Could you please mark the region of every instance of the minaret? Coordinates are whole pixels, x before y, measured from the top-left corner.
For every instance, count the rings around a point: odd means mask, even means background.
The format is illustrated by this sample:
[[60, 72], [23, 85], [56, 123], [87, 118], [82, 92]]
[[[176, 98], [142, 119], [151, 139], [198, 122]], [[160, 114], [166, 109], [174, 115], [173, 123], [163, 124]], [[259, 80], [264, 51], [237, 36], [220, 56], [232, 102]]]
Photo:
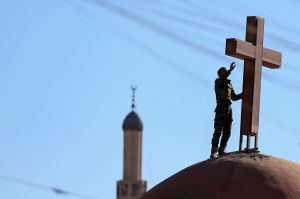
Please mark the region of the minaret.
[[142, 121], [138, 115], [135, 111], [135, 92], [138, 87], [131, 87], [132, 91], [132, 107], [131, 105], [132, 110], [126, 117], [123, 122], [124, 140], [123, 173], [123, 179], [117, 182], [117, 199], [139, 199], [144, 192], [146, 192], [147, 182], [141, 179], [142, 161], [142, 137], [143, 125]]

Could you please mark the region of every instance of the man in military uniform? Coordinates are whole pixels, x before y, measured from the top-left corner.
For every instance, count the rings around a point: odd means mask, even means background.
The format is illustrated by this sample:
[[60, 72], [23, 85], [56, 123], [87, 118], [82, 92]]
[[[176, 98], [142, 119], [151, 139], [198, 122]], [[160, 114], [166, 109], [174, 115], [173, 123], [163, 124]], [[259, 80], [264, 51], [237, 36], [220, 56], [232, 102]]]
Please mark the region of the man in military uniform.
[[[210, 158], [216, 157], [218, 151], [219, 156], [225, 155], [225, 149], [229, 138], [231, 133], [231, 125], [233, 120], [232, 117], [231, 100], [235, 101], [242, 98], [242, 93], [237, 95], [234, 91], [231, 81], [228, 77], [231, 73], [235, 67], [235, 63], [234, 62], [230, 64], [230, 68], [228, 71], [224, 66], [218, 70], [218, 76], [220, 77], [215, 80], [215, 90], [217, 105], [215, 109], [214, 130], [212, 141], [211, 155]], [[219, 140], [222, 133], [221, 143], [219, 148]]]

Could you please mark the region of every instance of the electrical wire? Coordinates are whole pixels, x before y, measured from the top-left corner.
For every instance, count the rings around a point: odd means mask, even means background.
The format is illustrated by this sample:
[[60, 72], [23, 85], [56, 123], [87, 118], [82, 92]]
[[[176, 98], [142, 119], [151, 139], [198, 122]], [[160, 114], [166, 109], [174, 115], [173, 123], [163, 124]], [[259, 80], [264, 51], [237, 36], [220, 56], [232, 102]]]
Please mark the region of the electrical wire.
[[[241, 24], [216, 15], [216, 14], [212, 15], [210, 10], [199, 6], [199, 5], [187, 0], [183, 2], [191, 4], [195, 7], [199, 8], [197, 13], [201, 13], [201, 18], [204, 17], [209, 20], [213, 19], [213, 21], [219, 23], [219, 26], [212, 24], [208, 24], [206, 19], [206, 24], [201, 21], [197, 21], [193, 19], [187, 18], [192, 12], [185, 10], [186, 8], [175, 7], [177, 10], [189, 12], [187, 16], [180, 16], [177, 12], [175, 16], [171, 14], [155, 10], [152, 10], [150, 6], [145, 7], [139, 6], [138, 7], [134, 4], [130, 3], [130, 7], [135, 6], [138, 10], [142, 10], [155, 15], [162, 17], [178, 24], [181, 24], [190, 29], [191, 28], [204, 32], [210, 31], [210, 34], [224, 34], [224, 32], [228, 32], [225, 28], [231, 27], [228, 29], [231, 33], [237, 30], [243, 30], [246, 28]], [[275, 43], [280, 44], [280, 45], [298, 52], [300, 49], [300, 44], [296, 43], [284, 38], [270, 32], [268, 35], [269, 39]], [[293, 70], [296, 72], [300, 72], [300, 67], [286, 62], [285, 66], [288, 66], [288, 68]], [[283, 79], [287, 80], [289, 78], [285, 77]], [[197, 19], [198, 17], [194, 17]], [[298, 83], [295, 84], [298, 85]], [[165, 4], [168, 5], [170, 4]]]
[[[115, 34], [120, 37], [128, 43], [134, 46], [143, 51], [148, 55], [152, 57], [156, 60], [159, 60], [166, 65], [163, 65], [173, 70], [193, 81], [194, 81], [204, 88], [209, 89], [212, 85], [211, 83], [199, 75], [186, 69], [186, 68], [175, 62], [154, 48], [141, 41], [129, 34], [128, 34], [119, 28], [116, 27], [111, 24], [109, 26], [108, 23], [105, 27], [112, 33]], [[75, 1], [65, 0], [68, 4], [78, 11], [84, 15], [86, 15], [97, 21], [97, 22], [102, 21], [102, 23], [106, 23], [97, 15], [92, 14], [94, 13], [88, 11], [84, 6], [80, 4]]]
[[[171, 6], [175, 9], [180, 10], [188, 14], [189, 15], [194, 14], [194, 16], [197, 16], [197, 12], [201, 17], [204, 17], [209, 20], [213, 20], [215, 22], [220, 24], [221, 25], [226, 25], [227, 27], [234, 28], [238, 30], [244, 29], [244, 28], [243, 24], [238, 23], [218, 15], [219, 14], [208, 9], [203, 7], [200, 5], [189, 0], [185, 0], [187, 1], [181, 1], [185, 4], [191, 5], [190, 6], [190, 8], [193, 8], [191, 13], [191, 9], [184, 9], [173, 4], [167, 4], [167, 6]], [[285, 38], [273, 32], [268, 32], [270, 39], [274, 42], [281, 45], [288, 49], [293, 51], [298, 52], [300, 51], [300, 44]], [[290, 31], [295, 33], [295, 35], [298, 35], [300, 31], [290, 26], [288, 26], [283, 29], [290, 29]], [[250, 7], [242, 4], [241, 2], [237, 1], [235, 2], [238, 3], [243, 6], [249, 9], [250, 9]], [[286, 23], [277, 23], [277, 25], [281, 26]], [[227, 17], [231, 13], [226, 13]], [[234, 17], [236, 17], [231, 15], [233, 19]], [[198, 18], [200, 17], [195, 17]]]
[[[193, 27], [199, 30], [205, 31], [209, 30], [213, 34], [217, 33], [222, 34], [225, 32], [224, 25], [226, 25], [225, 28], [231, 27], [229, 29], [232, 33], [236, 30], [244, 30], [245, 28], [243, 24], [232, 21], [225, 18], [220, 17], [215, 14], [212, 15], [210, 11], [202, 7], [200, 8], [197, 4], [198, 8], [197, 13], [201, 13], [201, 18], [204, 17], [209, 20], [212, 20], [220, 25], [218, 26], [205, 23], [181, 16], [176, 15], [176, 16], [166, 13], [155, 10], [151, 10], [148, 5], [148, 7], [143, 7], [139, 6], [138, 8], [151, 13], [165, 18], [177, 23], [180, 23], [190, 28]], [[288, 49], [298, 52], [300, 51], [300, 44], [291, 41], [278, 35], [271, 32], [268, 33], [269, 38], [272, 42], [276, 43]], [[187, 12], [189, 17], [194, 12], [189, 12], [182, 8], [174, 7], [178, 10], [183, 10]], [[287, 65], [293, 69], [300, 69], [300, 67], [295, 66], [290, 64]], [[137, 5], [131, 3], [131, 7]], [[190, 1], [186, 1], [186, 2], [193, 3]], [[198, 17], [194, 17], [197, 19]], [[207, 20], [204, 21], [208, 22]]]
[[83, 194], [67, 191], [63, 189], [55, 187], [48, 186], [41, 184], [18, 178], [13, 177], [0, 174], [0, 180], [5, 181], [11, 182], [13, 183], [20, 184], [31, 187], [43, 190], [52, 192], [58, 195], [63, 195], [75, 197], [83, 199], [99, 199], [96, 197], [90, 196]]
[[[161, 34], [170, 38], [193, 49], [209, 55], [213, 57], [218, 59], [218, 61], [220, 61], [225, 62], [224, 61], [228, 62], [231, 60], [226, 56], [221, 56], [220, 54], [213, 50], [209, 48], [203, 46], [191, 40], [188, 40], [181, 36], [171, 31], [167, 28], [159, 24], [149, 20], [127, 9], [105, 0], [87, 0], [85, 1], [92, 2], [93, 2], [109, 10], [114, 13], [119, 15], [142, 26], [143, 27], [151, 30]], [[296, 88], [298, 92], [299, 91], [299, 87], [297, 83], [293, 83], [293, 81], [286, 77], [285, 77], [281, 79], [282, 84], [279, 84], [280, 86], [292, 91], [293, 92], [294, 92]], [[270, 75], [264, 75], [263, 78], [265, 78], [269, 81], [276, 80], [275, 78], [269, 78], [273, 76], [274, 75], [268, 74]], [[273, 82], [278, 83], [278, 80]]]
[[106, 8], [111, 11], [140, 25], [147, 29], [148, 29], [161, 34], [166, 37], [176, 41], [188, 47], [198, 51], [209, 55], [221, 62], [227, 61], [229, 60], [226, 56], [221, 56], [213, 50], [188, 39], [183, 37], [180, 35], [173, 32], [167, 28], [159, 24], [149, 20], [125, 8], [111, 2], [103, 0], [86, 0], [88, 1], [96, 3], [96, 4]]
[[[128, 42], [133, 43], [136, 47], [140, 48], [153, 57], [162, 61], [172, 68], [183, 74], [191, 79], [196, 80], [199, 84], [205, 88], [209, 88], [211, 87], [209, 82], [205, 80], [201, 77], [191, 72], [186, 70], [181, 66], [177, 64], [170, 59], [164, 56], [159, 52], [155, 50], [149, 46], [139, 41], [130, 35], [125, 33], [121, 30], [115, 27], [110, 24], [110, 30], [112, 30], [112, 33], [120, 35]], [[295, 132], [300, 132], [300, 131], [295, 128], [290, 126], [290, 128], [286, 128], [287, 124], [279, 120], [274, 117], [269, 117], [269, 115], [264, 113], [262, 114], [266, 117], [267, 117], [268, 121], [276, 125], [281, 128], [292, 129], [294, 133]], [[275, 81], [274, 79], [272, 80], [272, 76], [265, 74], [266, 76], [273, 81]], [[82, 12], [85, 9], [81, 9]]]

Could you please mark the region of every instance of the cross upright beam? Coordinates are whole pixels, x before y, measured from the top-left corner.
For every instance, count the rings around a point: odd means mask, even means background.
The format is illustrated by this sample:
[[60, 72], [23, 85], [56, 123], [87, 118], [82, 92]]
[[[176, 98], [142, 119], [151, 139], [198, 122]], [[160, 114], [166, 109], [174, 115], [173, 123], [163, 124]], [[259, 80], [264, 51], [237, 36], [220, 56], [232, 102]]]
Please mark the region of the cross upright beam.
[[226, 45], [225, 54], [234, 57], [244, 60], [243, 90], [242, 108], [241, 115], [240, 140], [239, 150], [241, 151], [242, 149], [243, 136], [246, 135], [247, 137], [247, 141], [246, 150], [250, 150], [250, 140], [251, 136], [255, 136], [255, 143], [254, 150], [257, 150], [259, 122], [259, 116], [261, 85], [262, 65], [273, 69], [280, 68], [281, 64], [282, 56], [281, 52], [279, 52], [263, 47], [264, 27], [264, 19], [256, 16], [247, 16], [246, 33], [246, 41], [242, 41], [234, 38], [226, 39]]

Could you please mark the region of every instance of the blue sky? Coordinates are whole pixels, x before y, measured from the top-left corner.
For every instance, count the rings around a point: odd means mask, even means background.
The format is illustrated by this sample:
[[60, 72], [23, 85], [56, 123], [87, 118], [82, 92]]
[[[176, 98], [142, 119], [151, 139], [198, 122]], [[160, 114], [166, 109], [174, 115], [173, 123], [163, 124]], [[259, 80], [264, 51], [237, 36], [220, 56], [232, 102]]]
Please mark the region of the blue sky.
[[[0, 131], [0, 174], [27, 180], [48, 186], [53, 186], [103, 199], [115, 198], [116, 183], [122, 176], [122, 161], [123, 133], [121, 127], [123, 119], [130, 110], [131, 96], [130, 85], [137, 85], [138, 89], [136, 94], [137, 110], [144, 123], [143, 152], [143, 179], [147, 180], [149, 189], [174, 173], [194, 163], [205, 160], [209, 154], [212, 133], [215, 102], [213, 85], [217, 69], [221, 66], [228, 66], [231, 61], [236, 61], [237, 66], [231, 77], [237, 94], [241, 91], [243, 61], [224, 56], [225, 39], [232, 37], [244, 39], [246, 16], [256, 15], [265, 18], [265, 35], [264, 46], [283, 52], [283, 64], [280, 70], [263, 69], [259, 142], [260, 149], [263, 153], [300, 163], [300, 141], [299, 114], [300, 87], [298, 58], [300, 47], [299, 7], [300, 1], [295, 0], [281, 1], [260, 1], [256, 0], [251, 3], [238, 0], [216, 1], [176, 0], [172, 1], [160, 0], [145, 1], [113, 0], [107, 1], [124, 8], [128, 11], [161, 27], [168, 32], [158, 31], [148, 24], [144, 25], [113, 12], [101, 4], [102, 0], [35, 0], [21, 1], [0, 1], [0, 88], [1, 92]], [[0, 198], [15, 199], [19, 198], [32, 199], [73, 198], [69, 196], [58, 196], [48, 191], [0, 179]], [[233, 103], [234, 117], [232, 136], [229, 142], [228, 151], [238, 150], [240, 110], [241, 102]], [[168, 36], [169, 33], [204, 48], [205, 50], [196, 49], [177, 39]], [[211, 56], [210, 51], [217, 53], [218, 57]]]

